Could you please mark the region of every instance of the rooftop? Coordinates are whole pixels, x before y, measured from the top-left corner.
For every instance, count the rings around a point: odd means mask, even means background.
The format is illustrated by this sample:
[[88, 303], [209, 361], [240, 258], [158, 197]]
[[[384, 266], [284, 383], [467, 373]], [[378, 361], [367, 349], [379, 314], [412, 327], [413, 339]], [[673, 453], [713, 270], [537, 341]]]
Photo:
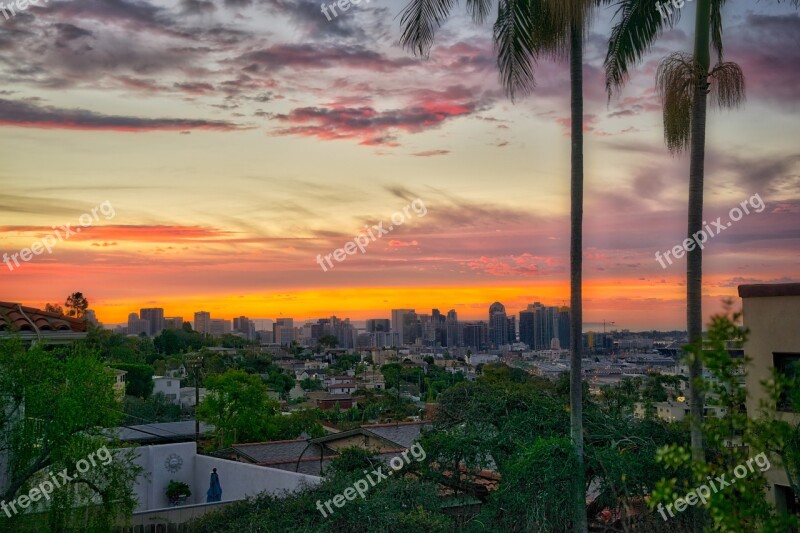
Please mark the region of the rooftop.
[[800, 283], [785, 283], [781, 284], [763, 284], [741, 285], [737, 288], [740, 298], [774, 297], [793, 296], [800, 296]]

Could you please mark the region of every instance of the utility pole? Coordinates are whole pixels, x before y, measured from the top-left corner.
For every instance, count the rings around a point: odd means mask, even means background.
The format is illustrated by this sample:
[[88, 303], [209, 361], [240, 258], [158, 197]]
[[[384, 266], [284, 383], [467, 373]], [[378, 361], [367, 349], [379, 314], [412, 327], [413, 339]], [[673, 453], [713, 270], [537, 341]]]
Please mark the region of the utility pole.
[[193, 368], [195, 381], [195, 411], [194, 415], [195, 419], [195, 441], [199, 446], [200, 428], [200, 423], [198, 415], [199, 399], [199, 378], [200, 370], [203, 364], [202, 354], [197, 354], [191, 359], [190, 364]]

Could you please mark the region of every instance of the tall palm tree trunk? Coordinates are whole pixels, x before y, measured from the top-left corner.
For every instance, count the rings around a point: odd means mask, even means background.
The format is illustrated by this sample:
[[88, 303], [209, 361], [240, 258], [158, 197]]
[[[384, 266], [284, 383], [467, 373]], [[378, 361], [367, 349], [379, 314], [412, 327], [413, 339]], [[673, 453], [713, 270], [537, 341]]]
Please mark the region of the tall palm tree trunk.
[[571, 411], [571, 437], [577, 454], [578, 468], [575, 493], [573, 497], [575, 522], [573, 530], [582, 533], [587, 531], [585, 495], [584, 445], [582, 415], [582, 244], [583, 202], [583, 81], [582, 73], [583, 61], [583, 31], [579, 22], [572, 21], [570, 31], [571, 123], [571, 245], [570, 249], [571, 331], [570, 339], [571, 359], [570, 399]]
[[[707, 78], [710, 66], [710, 0], [698, 0], [695, 46], [695, 60], [703, 75], [698, 77], [693, 102], [691, 122], [689, 198], [688, 215], [688, 238], [703, 229], [703, 191], [708, 83]], [[701, 341], [702, 329], [702, 248], [696, 247], [687, 253], [687, 326], [689, 342], [695, 343]], [[693, 461], [704, 461], [701, 426], [703, 411], [703, 396], [695, 381], [701, 377], [702, 363], [696, 359], [690, 366], [691, 390], [692, 394], [690, 407], [693, 420], [691, 431]]]
[[[710, 0], [698, 0], [696, 17], [695, 42], [694, 56], [699, 70], [693, 100], [691, 121], [688, 223], [688, 239], [703, 229], [703, 195], [708, 83], [707, 79], [710, 67]], [[702, 340], [702, 248], [696, 247], [687, 254], [687, 322], [688, 340], [701, 346]], [[702, 428], [704, 409], [704, 395], [699, 383], [702, 378], [702, 363], [696, 356], [689, 368], [690, 389], [691, 435], [692, 458], [695, 463], [705, 461]], [[702, 531], [702, 514], [699, 508], [694, 512], [694, 532]]]

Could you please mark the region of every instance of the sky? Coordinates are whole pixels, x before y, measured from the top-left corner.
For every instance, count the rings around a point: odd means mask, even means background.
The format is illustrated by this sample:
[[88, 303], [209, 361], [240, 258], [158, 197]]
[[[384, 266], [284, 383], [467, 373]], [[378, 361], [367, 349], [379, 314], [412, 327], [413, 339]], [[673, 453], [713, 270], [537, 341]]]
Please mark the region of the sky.
[[[391, 308], [457, 310], [460, 319], [486, 319], [491, 302], [501, 301], [512, 314], [536, 301], [560, 306], [569, 302], [569, 76], [567, 63], [542, 59], [536, 66], [536, 89], [512, 103], [499, 84], [490, 23], [473, 24], [462, 4], [441, 29], [428, 57], [416, 57], [398, 45], [403, 0], [365, 0], [329, 21], [312, 0], [42, 0], [0, 22], [0, 254], [16, 254], [38, 242], [54, 240], [51, 250], [0, 265], [0, 299], [39, 307], [81, 290], [103, 323], [119, 323], [143, 307], [164, 307], [166, 315], [191, 320], [195, 311], [208, 309], [214, 317], [388, 318]], [[655, 258], [683, 242], [686, 230], [689, 157], [669, 154], [664, 145], [660, 102], [654, 87], [655, 68], [668, 53], [691, 50], [694, 4], [685, 5], [679, 25], [664, 34], [619, 95], [607, 99], [602, 68], [613, 9], [598, 12], [587, 38], [585, 57], [585, 161], [584, 318], [588, 328], [605, 320], [630, 330], [685, 328], [685, 257], [663, 267]], [[731, 0], [725, 10], [725, 60], [738, 62], [747, 77], [747, 103], [739, 110], [709, 113], [705, 199], [706, 221], [729, 221], [729, 211], [745, 202], [750, 211], [704, 244], [704, 314], [716, 313], [740, 284], [800, 281], [800, 14], [785, 3]], [[323, 258], [380, 223], [392, 229], [331, 268]]]

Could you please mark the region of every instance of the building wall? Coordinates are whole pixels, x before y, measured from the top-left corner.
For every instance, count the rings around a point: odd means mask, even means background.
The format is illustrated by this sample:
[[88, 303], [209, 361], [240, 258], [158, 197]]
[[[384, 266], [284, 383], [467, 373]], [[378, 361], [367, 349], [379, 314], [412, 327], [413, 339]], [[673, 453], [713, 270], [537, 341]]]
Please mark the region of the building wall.
[[[800, 330], [797, 323], [800, 316], [800, 296], [781, 296], [779, 297], [767, 297], [743, 298], [743, 318], [744, 326], [750, 329], [750, 337], [745, 346], [745, 355], [751, 359], [746, 380], [748, 393], [747, 409], [749, 416], [755, 416], [759, 412], [760, 402], [768, 399], [766, 392], [761, 385], [761, 381], [770, 378], [773, 365], [773, 352], [800, 353]], [[774, 502], [775, 493], [774, 484], [788, 486], [788, 480], [784, 470], [773, 467], [765, 474], [770, 484], [770, 492]], [[795, 424], [800, 423], [800, 413], [780, 413], [779, 416]], [[770, 461], [773, 465], [777, 462], [770, 456]]]
[[[143, 468], [148, 477], [140, 476], [134, 488], [135, 494], [139, 501], [136, 512], [170, 507], [165, 492], [170, 480], [180, 481], [189, 485], [192, 495], [186, 503], [191, 504], [205, 503], [212, 469], [216, 468], [219, 475], [223, 502], [243, 499], [248, 496], [253, 496], [261, 492], [278, 493], [285, 490], [294, 491], [305, 485], [313, 486], [319, 483], [320, 478], [297, 473], [205, 456], [197, 455], [195, 442], [145, 446], [137, 448], [138, 456], [135, 462]], [[167, 469], [168, 459], [178, 457], [182, 463], [177, 471], [173, 472]]]

